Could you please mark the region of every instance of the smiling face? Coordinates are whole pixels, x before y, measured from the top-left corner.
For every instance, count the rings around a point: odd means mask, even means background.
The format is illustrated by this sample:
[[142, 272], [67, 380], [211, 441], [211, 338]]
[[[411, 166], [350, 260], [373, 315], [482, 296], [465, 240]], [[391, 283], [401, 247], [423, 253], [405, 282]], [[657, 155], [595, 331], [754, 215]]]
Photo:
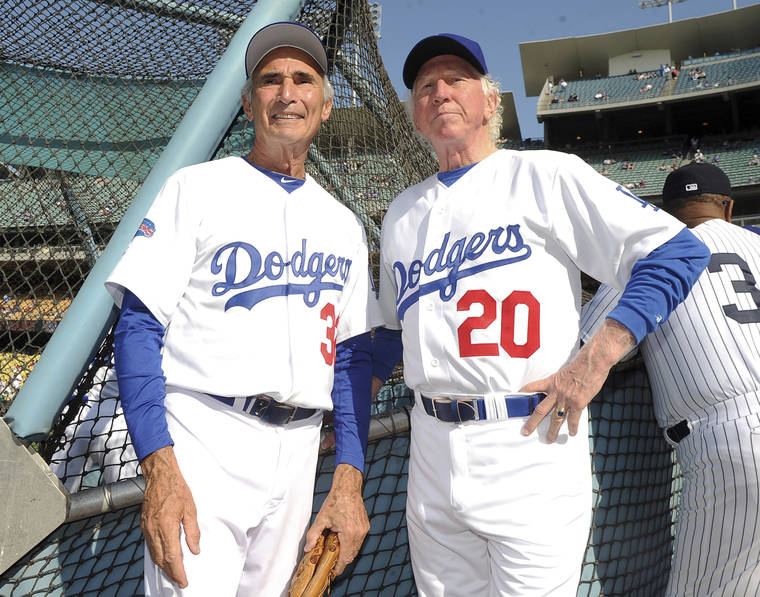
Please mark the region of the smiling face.
[[453, 143], [468, 145], [482, 140], [483, 136], [488, 137], [487, 124], [496, 107], [495, 97], [485, 95], [480, 74], [468, 62], [454, 55], [441, 55], [428, 60], [421, 68], [415, 80], [412, 95], [414, 124], [418, 131], [430, 140], [434, 147]]
[[254, 123], [257, 144], [262, 143], [265, 147], [274, 144], [288, 145], [304, 143], [308, 144], [316, 133], [322, 121], [326, 120], [331, 111], [332, 100], [325, 101], [322, 75], [315, 61], [306, 53], [295, 48], [286, 47], [273, 50], [263, 58], [252, 75], [253, 90], [251, 99], [242, 97], [244, 110], [248, 120]]

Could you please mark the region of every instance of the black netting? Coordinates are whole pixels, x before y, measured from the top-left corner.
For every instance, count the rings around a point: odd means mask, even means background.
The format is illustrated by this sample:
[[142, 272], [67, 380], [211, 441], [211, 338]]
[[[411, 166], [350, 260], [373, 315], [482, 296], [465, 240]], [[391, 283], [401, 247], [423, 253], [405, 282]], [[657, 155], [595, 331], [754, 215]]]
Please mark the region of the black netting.
[[[208, 0], [201, 5], [160, 0], [6, 0], [0, 4], [0, 254], [0, 414], [4, 413], [144, 180], [254, 1]], [[335, 109], [310, 148], [306, 169], [358, 216], [365, 226], [375, 269], [381, 219], [392, 197], [435, 170], [435, 159], [417, 142], [379, 57], [365, 0], [312, 0], [305, 4], [300, 18], [324, 37], [333, 66]], [[670, 452], [653, 425], [647, 382], [640, 366], [616, 371], [592, 410], [595, 515], [578, 595], [653, 595], [664, 585], [669, 560], [672, 520], [679, 490]], [[142, 595], [142, 545], [138, 507], [129, 508], [64, 525], [0, 577], [0, 595]], [[398, 369], [373, 406], [374, 417], [399, 416], [405, 425], [387, 424], [389, 432], [370, 441], [364, 491], [372, 529], [350, 574], [334, 584], [333, 595], [414, 595], [404, 516], [409, 430], [406, 409], [414, 401]], [[108, 337], [66, 405], [48, 440], [38, 450], [73, 493], [140, 474], [120, 409], [112, 362], [112, 341]], [[240, 154], [250, 149], [256, 132], [238, 115], [213, 157]], [[329, 489], [332, 455], [320, 457], [315, 504], [316, 510]]]

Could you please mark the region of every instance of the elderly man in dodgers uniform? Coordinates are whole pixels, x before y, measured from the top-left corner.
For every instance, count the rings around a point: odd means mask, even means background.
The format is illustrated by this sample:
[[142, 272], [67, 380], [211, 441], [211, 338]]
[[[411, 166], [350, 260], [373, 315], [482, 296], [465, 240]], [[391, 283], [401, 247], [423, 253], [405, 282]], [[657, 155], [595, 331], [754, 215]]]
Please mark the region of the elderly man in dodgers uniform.
[[[299, 546], [310, 549], [324, 528], [337, 530], [342, 547], [337, 574], [354, 558], [369, 527], [361, 492], [370, 403], [370, 290], [366, 241], [359, 220], [304, 172], [308, 145], [333, 106], [326, 51], [312, 30], [298, 23], [276, 23], [256, 32], [247, 49], [242, 105], [257, 134], [251, 152], [181, 169], [169, 178], [106, 286], [122, 310], [115, 337], [116, 367], [125, 416], [146, 481], [142, 526], [146, 541], [145, 594], [194, 596], [283, 595], [300, 555]], [[303, 542], [311, 511], [322, 411], [335, 410], [336, 466], [331, 490]]]
[[[440, 172], [399, 194], [384, 217], [381, 246], [380, 300], [386, 325], [375, 334], [374, 390], [398, 360], [402, 339], [405, 381], [414, 391], [407, 511], [411, 556], [417, 588], [424, 596], [575, 595], [590, 522], [591, 492], [586, 405], [599, 390], [614, 363], [682, 301], [707, 262], [708, 250], [678, 221], [599, 174], [575, 156], [554, 152], [497, 150], [494, 141], [499, 135], [499, 90], [489, 73], [479, 44], [456, 34], [442, 34], [423, 39], [411, 51], [403, 67], [416, 129], [430, 141], [439, 159]], [[578, 327], [581, 289], [580, 270], [625, 291], [618, 306], [587, 345], [578, 352]]]

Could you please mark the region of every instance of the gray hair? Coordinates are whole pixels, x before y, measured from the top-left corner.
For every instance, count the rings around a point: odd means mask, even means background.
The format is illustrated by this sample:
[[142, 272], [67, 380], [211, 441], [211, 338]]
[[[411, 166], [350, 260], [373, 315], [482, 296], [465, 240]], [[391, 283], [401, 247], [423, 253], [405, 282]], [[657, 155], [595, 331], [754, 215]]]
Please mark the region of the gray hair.
[[[500, 137], [503, 118], [503, 110], [500, 84], [489, 74], [485, 74], [480, 77], [483, 91], [486, 96], [493, 95], [497, 98], [496, 107], [493, 114], [487, 122], [487, 126], [489, 137], [495, 145]], [[407, 115], [413, 123], [413, 104], [411, 91], [403, 102]]]
[[[325, 104], [334, 97], [334, 89], [326, 74], [322, 76], [324, 100]], [[252, 104], [253, 98], [253, 76], [247, 78], [245, 83], [241, 89], [241, 97], [246, 97]]]

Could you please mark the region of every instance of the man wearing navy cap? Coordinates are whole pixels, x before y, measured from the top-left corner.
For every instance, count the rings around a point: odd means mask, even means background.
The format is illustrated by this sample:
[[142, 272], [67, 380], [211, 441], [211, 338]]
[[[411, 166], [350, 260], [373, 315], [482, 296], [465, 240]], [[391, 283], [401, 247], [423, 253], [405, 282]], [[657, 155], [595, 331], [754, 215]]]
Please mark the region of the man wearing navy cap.
[[[667, 597], [683, 597], [757, 595], [760, 581], [760, 385], [760, 235], [730, 223], [733, 203], [729, 178], [716, 165], [693, 162], [670, 173], [663, 187], [663, 207], [689, 227], [711, 250], [710, 262], [683, 303], [676, 308], [667, 322], [643, 339], [640, 348], [651, 382], [655, 414], [667, 441], [674, 446], [683, 477]], [[581, 325], [583, 338], [589, 337], [607, 312], [617, 304], [620, 293], [602, 284], [594, 298], [584, 306]]]
[[[369, 527], [361, 492], [370, 403], [370, 304], [367, 247], [361, 222], [304, 172], [308, 146], [332, 107], [327, 54], [315, 32], [299, 23], [275, 23], [260, 30], [251, 40], [245, 56], [246, 81], [241, 98], [245, 115], [255, 126], [255, 141], [250, 153], [183, 168], [169, 178], [106, 285], [122, 312], [115, 334], [115, 362], [126, 421], [147, 483], [141, 523], [146, 541], [145, 594], [198, 596], [283, 595], [300, 555], [299, 547], [311, 548], [325, 527], [338, 531], [341, 548], [336, 574], [354, 558]], [[303, 542], [311, 511], [322, 412], [335, 411], [336, 467], [330, 492]]]
[[[500, 131], [500, 95], [478, 43], [456, 34], [441, 34], [424, 39], [408, 54], [403, 73], [415, 128], [433, 145], [441, 171], [397, 196], [384, 218], [381, 245], [380, 300], [386, 327], [375, 333], [375, 389], [396, 362], [402, 337], [405, 381], [415, 392], [410, 453], [407, 514], [412, 561], [418, 592], [424, 596], [575, 595], [590, 524], [591, 486], [586, 405], [600, 389], [612, 365], [642, 337], [666, 319], [707, 263], [707, 249], [679, 222], [603, 176], [575, 156], [555, 152], [498, 150], [495, 143]], [[582, 271], [626, 291], [618, 308], [583, 349], [577, 351]]]

